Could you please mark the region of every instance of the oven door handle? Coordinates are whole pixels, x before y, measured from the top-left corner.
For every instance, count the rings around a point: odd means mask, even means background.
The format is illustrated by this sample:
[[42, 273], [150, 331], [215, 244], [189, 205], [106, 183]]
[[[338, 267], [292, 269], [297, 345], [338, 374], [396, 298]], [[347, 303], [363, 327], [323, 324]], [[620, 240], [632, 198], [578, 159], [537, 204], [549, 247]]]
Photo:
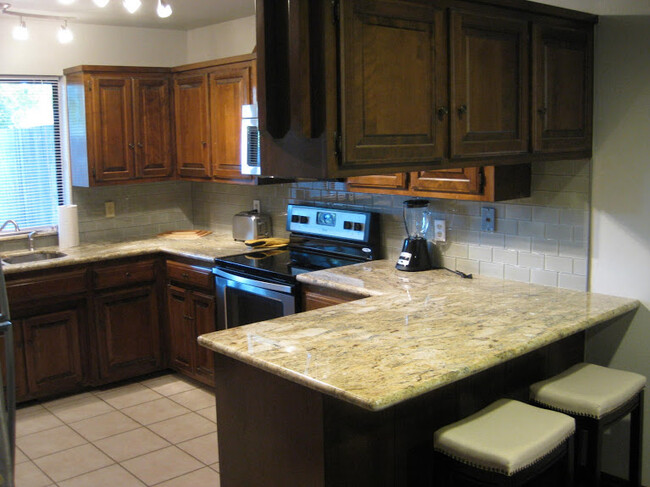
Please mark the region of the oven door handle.
[[213, 268], [212, 273], [218, 277], [219, 277], [237, 282], [244, 285], [275, 291], [288, 294], [292, 294], [292, 286], [273, 283], [255, 279], [248, 278], [227, 272], [218, 268]]

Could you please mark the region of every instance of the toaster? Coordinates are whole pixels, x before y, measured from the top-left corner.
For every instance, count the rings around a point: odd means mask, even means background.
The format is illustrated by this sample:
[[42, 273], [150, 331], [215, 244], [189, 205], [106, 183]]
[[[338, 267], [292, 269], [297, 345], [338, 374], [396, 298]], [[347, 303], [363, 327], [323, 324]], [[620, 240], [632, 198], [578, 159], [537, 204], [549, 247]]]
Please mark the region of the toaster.
[[271, 236], [271, 221], [269, 215], [260, 213], [256, 210], [251, 210], [238, 213], [233, 217], [233, 223], [232, 227], [234, 240], [240, 241], [251, 240]]

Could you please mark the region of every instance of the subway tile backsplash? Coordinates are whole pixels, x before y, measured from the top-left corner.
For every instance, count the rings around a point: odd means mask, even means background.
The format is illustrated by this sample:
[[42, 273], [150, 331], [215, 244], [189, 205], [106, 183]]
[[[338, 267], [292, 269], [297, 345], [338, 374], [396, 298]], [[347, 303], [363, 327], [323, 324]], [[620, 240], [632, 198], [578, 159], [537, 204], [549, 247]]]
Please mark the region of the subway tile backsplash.
[[[577, 161], [558, 161], [532, 164], [532, 197], [503, 202], [490, 203], [429, 199], [434, 219], [445, 219], [447, 227], [447, 241], [431, 246], [437, 262], [447, 267], [471, 273], [586, 291], [588, 253], [590, 160]], [[399, 196], [347, 192], [343, 182], [303, 182], [288, 184], [253, 186], [195, 182], [172, 181], [166, 182], [91, 188], [73, 188], [73, 202], [79, 206], [80, 242], [115, 241], [150, 237], [165, 231], [194, 228], [209, 229], [218, 233], [230, 233], [232, 218], [235, 213], [252, 208], [252, 199], [261, 199], [262, 210], [271, 215], [274, 236], [285, 236], [286, 205], [290, 203], [319, 204], [338, 207], [345, 206], [381, 213], [382, 250], [386, 258], [393, 260], [398, 257], [405, 234], [402, 218], [402, 202], [407, 198]], [[481, 232], [480, 212], [482, 206], [494, 207], [496, 211], [495, 233]], [[105, 218], [104, 206], [105, 201], [115, 201], [116, 218]], [[7, 245], [0, 244], [0, 249], [10, 250]]]
[[[587, 283], [590, 160], [535, 163], [532, 168], [532, 197], [503, 202], [489, 203], [430, 199], [433, 218], [446, 220], [448, 241], [435, 245], [434, 252], [438, 262], [453, 269], [495, 277], [586, 291]], [[192, 183], [193, 221], [196, 227], [229, 231], [232, 214], [252, 207], [252, 199], [261, 199], [263, 211], [272, 214], [275, 236], [286, 236], [284, 219], [287, 203], [313, 203], [331, 206], [349, 206], [381, 213], [383, 253], [388, 259], [397, 259], [405, 233], [402, 221], [402, 202], [407, 198], [399, 196], [347, 192], [345, 184], [340, 182], [300, 182], [300, 183], [254, 187], [246, 187], [207, 183]], [[482, 206], [494, 207], [496, 211], [495, 233], [481, 232], [480, 210]]]

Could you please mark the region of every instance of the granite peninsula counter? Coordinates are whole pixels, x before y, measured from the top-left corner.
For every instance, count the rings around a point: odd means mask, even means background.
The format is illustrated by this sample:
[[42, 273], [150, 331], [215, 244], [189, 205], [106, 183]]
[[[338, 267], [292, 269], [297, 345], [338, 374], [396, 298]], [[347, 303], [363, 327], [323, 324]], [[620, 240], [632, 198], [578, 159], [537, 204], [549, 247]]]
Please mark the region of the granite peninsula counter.
[[[302, 282], [369, 297], [343, 304], [199, 336], [200, 344], [216, 352], [217, 400], [223, 485], [311, 485], [430, 485], [427, 454], [433, 429], [475, 411], [498, 396], [523, 394], [530, 382], [553, 374], [583, 359], [584, 330], [636, 309], [640, 305], [636, 300], [479, 277], [469, 280], [443, 270], [414, 273], [397, 272], [390, 261], [377, 261], [299, 275]], [[251, 472], [242, 459], [253, 457], [257, 465], [265, 465], [262, 473]]]

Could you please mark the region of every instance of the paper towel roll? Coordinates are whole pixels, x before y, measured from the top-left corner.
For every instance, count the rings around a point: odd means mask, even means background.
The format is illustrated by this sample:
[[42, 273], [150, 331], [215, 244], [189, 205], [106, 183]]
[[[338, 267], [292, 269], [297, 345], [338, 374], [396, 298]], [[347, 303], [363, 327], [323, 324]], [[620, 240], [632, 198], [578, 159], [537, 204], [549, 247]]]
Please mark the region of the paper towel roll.
[[60, 250], [80, 245], [79, 243], [78, 210], [77, 205], [64, 205], [58, 207], [58, 211], [59, 223], [58, 227], [59, 245]]

